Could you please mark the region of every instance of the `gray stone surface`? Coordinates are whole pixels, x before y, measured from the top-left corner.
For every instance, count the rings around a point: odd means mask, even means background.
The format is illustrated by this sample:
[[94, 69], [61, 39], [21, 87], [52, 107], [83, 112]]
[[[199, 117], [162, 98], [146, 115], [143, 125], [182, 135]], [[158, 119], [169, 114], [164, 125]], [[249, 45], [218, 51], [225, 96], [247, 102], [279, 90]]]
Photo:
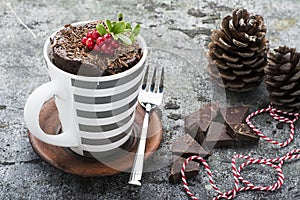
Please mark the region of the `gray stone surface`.
[[[207, 61], [205, 57], [206, 47], [210, 30], [219, 27], [220, 19], [230, 13], [234, 8], [243, 7], [254, 13], [263, 15], [268, 27], [268, 36], [270, 40], [270, 46], [286, 45], [300, 48], [299, 36], [300, 28], [300, 4], [298, 0], [244, 0], [193, 0], [189, 1], [169, 0], [160, 1], [148, 0], [129, 1], [105, 0], [94, 1], [46, 0], [40, 1], [2, 0], [0, 4], [0, 122], [0, 199], [189, 199], [185, 193], [181, 184], [174, 185], [168, 184], [168, 177], [171, 157], [170, 148], [173, 140], [183, 134], [183, 117], [198, 108], [206, 102], [215, 101], [228, 105], [247, 104], [251, 105], [251, 111], [264, 107], [268, 104], [264, 84], [255, 90], [246, 94], [227, 93], [212, 86], [206, 70]], [[34, 89], [48, 80], [42, 54], [43, 43], [50, 34], [58, 28], [68, 23], [93, 19], [114, 18], [119, 11], [123, 12], [125, 16], [129, 21], [142, 23], [142, 34], [152, 49], [150, 57], [151, 62], [166, 66], [167, 71], [165, 100], [159, 110], [162, 117], [164, 135], [160, 150], [147, 162], [147, 173], [144, 174], [141, 187], [135, 187], [127, 184], [129, 173], [122, 173], [111, 177], [85, 178], [67, 174], [52, 167], [40, 159], [31, 147], [27, 135], [27, 130], [23, 118], [23, 108], [27, 98]], [[211, 166], [217, 184], [223, 192], [233, 188], [230, 162], [232, 155], [239, 153], [256, 157], [278, 157], [293, 149], [300, 148], [299, 122], [296, 127], [295, 139], [287, 148], [278, 148], [261, 140], [257, 146], [248, 146], [244, 145], [215, 150], [208, 161]], [[272, 192], [265, 192], [255, 191], [239, 193], [236, 199], [300, 199], [300, 162], [293, 161], [285, 164], [283, 168], [285, 179], [284, 185], [279, 190]], [[258, 165], [249, 168], [243, 174], [257, 184], [267, 185], [276, 180], [276, 174], [268, 168]], [[262, 129], [280, 141], [287, 137], [288, 128], [285, 124], [282, 130], [276, 130], [277, 123], [265, 114], [252, 120]], [[216, 194], [209, 186], [207, 176], [202, 172], [189, 182], [192, 190], [202, 199], [210, 199]], [[180, 105], [179, 109], [165, 109], [165, 105], [170, 102]], [[34, 35], [33, 35], [19, 22], [18, 17], [28, 26]], [[157, 165], [151, 168], [150, 163]]]

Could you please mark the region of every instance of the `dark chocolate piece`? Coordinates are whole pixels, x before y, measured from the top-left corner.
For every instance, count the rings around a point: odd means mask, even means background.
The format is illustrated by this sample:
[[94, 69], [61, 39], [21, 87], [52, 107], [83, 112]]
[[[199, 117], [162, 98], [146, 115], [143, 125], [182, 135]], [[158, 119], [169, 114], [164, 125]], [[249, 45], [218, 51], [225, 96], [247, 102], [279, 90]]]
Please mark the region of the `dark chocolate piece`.
[[202, 147], [202, 146], [189, 135], [187, 134], [184, 135], [176, 139], [173, 143], [172, 148], [172, 152], [176, 155], [181, 156], [186, 158], [190, 156], [196, 155], [206, 158], [211, 155]]
[[230, 127], [235, 134], [236, 134], [236, 138], [240, 141], [250, 142], [253, 143], [257, 143], [259, 141], [259, 137], [247, 124], [243, 123], [241, 124], [230, 124]]
[[[173, 183], [177, 183], [181, 181], [181, 172], [182, 166], [185, 160], [185, 158], [174, 155], [170, 173], [169, 178], [169, 182], [175, 184]], [[197, 175], [198, 175], [199, 171], [200, 165], [199, 163], [194, 161], [190, 161], [186, 167], [185, 170], [185, 175], [187, 179], [189, 179]]]
[[217, 148], [232, 145], [236, 140], [236, 139], [231, 137], [229, 134], [227, 134], [228, 129], [226, 129], [226, 125], [222, 124], [218, 122], [212, 122], [209, 128], [207, 135], [203, 144], [203, 148], [204, 147], [207, 149]]
[[222, 108], [220, 108], [220, 112], [224, 119], [227, 124], [238, 124], [243, 123], [245, 122], [245, 118], [247, 117], [249, 109], [249, 106], [244, 105], [242, 106], [234, 106]]
[[236, 136], [236, 132], [234, 132], [231, 126], [227, 124], [225, 125], [226, 127], [226, 133], [233, 138], [235, 138], [237, 141]]
[[216, 116], [213, 120], [214, 122], [218, 122], [224, 124], [225, 124], [225, 121], [223, 117], [220, 112], [220, 109], [222, 108], [220, 108], [217, 113]]
[[200, 117], [199, 110], [195, 112], [186, 117], [185, 118], [185, 132], [187, 133], [193, 138], [200, 144], [203, 143], [204, 137], [204, 133], [201, 129], [199, 125]]
[[205, 135], [212, 120], [216, 117], [219, 107], [217, 104], [206, 104], [206, 105], [195, 112], [185, 117], [185, 129], [186, 133], [190, 134], [198, 143], [202, 144], [204, 139], [204, 135]]
[[205, 104], [203, 108], [199, 109], [200, 111], [200, 120], [199, 124], [201, 129], [204, 133], [207, 133], [208, 128], [213, 119], [215, 118], [219, 109], [219, 108], [218, 104]]

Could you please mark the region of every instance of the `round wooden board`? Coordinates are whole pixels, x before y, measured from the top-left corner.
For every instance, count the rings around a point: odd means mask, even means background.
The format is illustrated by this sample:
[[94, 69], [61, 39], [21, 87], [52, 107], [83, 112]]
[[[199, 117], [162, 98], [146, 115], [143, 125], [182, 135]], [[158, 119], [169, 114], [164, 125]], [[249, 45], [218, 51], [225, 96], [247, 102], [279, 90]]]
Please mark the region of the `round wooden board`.
[[[104, 164], [95, 159], [81, 156], [76, 154], [65, 148], [46, 144], [35, 137], [28, 131], [30, 141], [33, 148], [41, 158], [51, 165], [65, 172], [87, 177], [96, 176], [104, 176], [113, 175], [118, 173], [127, 171], [131, 168], [137, 147], [136, 138], [132, 143], [131, 141], [132, 146], [130, 151], [125, 151], [126, 153], [113, 160], [107, 161]], [[40, 113], [40, 126], [47, 134], [58, 134], [61, 129], [61, 125], [58, 116], [58, 112], [53, 98], [46, 103], [44, 105]], [[150, 116], [147, 143], [146, 141], [145, 159], [147, 159], [156, 151], [160, 144], [162, 137], [162, 126], [161, 121], [157, 113], [153, 111]], [[143, 108], [139, 105], [136, 110], [135, 122], [135, 130], [137, 130], [137, 135], [139, 136], [141, 132], [143, 120], [145, 112]]]

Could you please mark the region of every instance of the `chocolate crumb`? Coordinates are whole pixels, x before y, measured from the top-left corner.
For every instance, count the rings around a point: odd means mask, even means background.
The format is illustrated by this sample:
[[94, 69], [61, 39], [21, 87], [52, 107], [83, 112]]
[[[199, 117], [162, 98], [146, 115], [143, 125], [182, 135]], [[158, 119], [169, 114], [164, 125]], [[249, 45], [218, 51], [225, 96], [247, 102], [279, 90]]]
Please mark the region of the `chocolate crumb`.
[[284, 125], [282, 122], [278, 122], [280, 123], [277, 123], [276, 128], [279, 129], [283, 129]]
[[167, 116], [169, 119], [172, 119], [176, 121], [177, 120], [181, 119], [181, 115], [180, 114], [172, 113]]
[[178, 109], [181, 107], [175, 103], [171, 102], [167, 102], [164, 107], [166, 109]]
[[7, 108], [7, 106], [5, 105], [0, 105], [0, 110], [3, 110]]

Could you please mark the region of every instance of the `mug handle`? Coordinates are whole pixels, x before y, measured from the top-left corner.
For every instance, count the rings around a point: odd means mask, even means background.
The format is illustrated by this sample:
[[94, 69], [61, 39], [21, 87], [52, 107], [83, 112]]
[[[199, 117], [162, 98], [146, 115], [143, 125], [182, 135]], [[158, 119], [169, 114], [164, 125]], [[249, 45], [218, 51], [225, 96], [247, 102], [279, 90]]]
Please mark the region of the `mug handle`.
[[24, 108], [24, 116], [25, 122], [28, 128], [32, 134], [42, 141], [49, 144], [57, 146], [68, 147], [78, 147], [79, 143], [73, 133], [67, 130], [57, 135], [51, 135], [44, 132], [41, 128], [39, 124], [39, 114], [44, 103], [46, 102], [56, 94], [57, 94], [60, 87], [58, 81], [51, 81], [36, 88], [28, 98]]

